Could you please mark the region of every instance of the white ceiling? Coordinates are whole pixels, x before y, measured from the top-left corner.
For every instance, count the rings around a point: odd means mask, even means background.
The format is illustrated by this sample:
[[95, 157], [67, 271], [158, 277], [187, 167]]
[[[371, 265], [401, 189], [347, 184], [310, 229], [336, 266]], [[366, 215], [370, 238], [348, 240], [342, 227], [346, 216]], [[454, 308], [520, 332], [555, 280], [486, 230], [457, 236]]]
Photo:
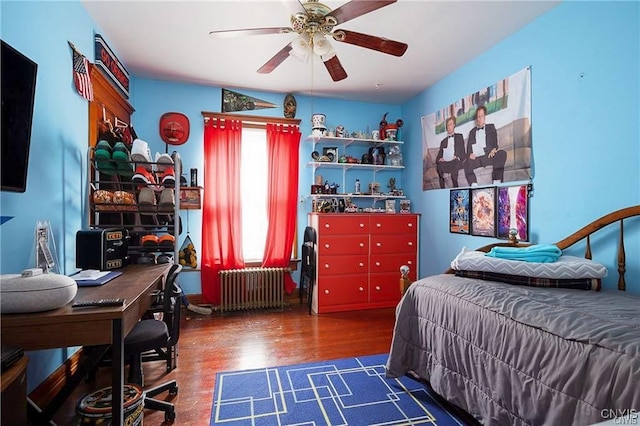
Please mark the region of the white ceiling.
[[[383, 37], [407, 43], [409, 47], [401, 58], [344, 43], [332, 42], [340, 60], [348, 75], [345, 80], [334, 83], [321, 62], [303, 62], [291, 56], [270, 74], [258, 74], [257, 70], [278, 51], [295, 38], [295, 33], [213, 39], [208, 35], [209, 31], [220, 30], [290, 26], [291, 0], [150, 1], [146, 0], [126, 1], [82, 0], [84, 6], [126, 69], [137, 77], [203, 84], [230, 89], [244, 89], [283, 93], [310, 94], [366, 102], [400, 104], [410, 99], [506, 37], [558, 4], [560, 1], [484, 0], [458, 1], [402, 0], [349, 21], [336, 27]], [[348, 0], [324, 0], [324, 4], [334, 9], [344, 4]]]

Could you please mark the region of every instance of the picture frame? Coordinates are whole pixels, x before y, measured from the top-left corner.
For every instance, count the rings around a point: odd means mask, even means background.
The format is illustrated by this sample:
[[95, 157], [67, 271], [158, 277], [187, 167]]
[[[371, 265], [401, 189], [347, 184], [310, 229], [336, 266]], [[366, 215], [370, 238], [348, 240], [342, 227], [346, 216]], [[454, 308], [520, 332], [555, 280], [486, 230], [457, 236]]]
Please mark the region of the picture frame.
[[480, 188], [471, 188], [471, 198], [470, 223], [471, 235], [475, 236], [496, 237], [496, 187], [484, 187]]
[[336, 147], [323, 147], [322, 155], [324, 156], [328, 156], [330, 159], [329, 154], [333, 154], [333, 159], [329, 160], [332, 162], [337, 162], [338, 160], [338, 148]]
[[469, 223], [469, 189], [450, 189], [449, 206], [449, 232], [459, 234], [469, 234], [470, 230]]
[[527, 185], [517, 185], [513, 186], [498, 187], [497, 192], [497, 221], [496, 225], [497, 231], [496, 237], [500, 239], [510, 239], [510, 230], [513, 229], [517, 232], [516, 237], [518, 241], [529, 241], [529, 210], [528, 201], [529, 195]]
[[385, 200], [385, 209], [386, 213], [396, 213], [396, 201], [395, 199], [389, 200]]

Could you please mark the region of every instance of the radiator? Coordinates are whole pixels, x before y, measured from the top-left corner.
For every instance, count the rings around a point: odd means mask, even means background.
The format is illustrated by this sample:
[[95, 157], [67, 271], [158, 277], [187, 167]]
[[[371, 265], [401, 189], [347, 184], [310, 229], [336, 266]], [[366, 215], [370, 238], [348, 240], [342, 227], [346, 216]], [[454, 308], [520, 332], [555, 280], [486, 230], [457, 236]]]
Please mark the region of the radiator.
[[220, 309], [222, 315], [226, 311], [232, 311], [274, 308], [284, 308], [284, 275], [290, 273], [290, 268], [245, 268], [233, 270], [224, 270], [219, 272], [221, 287], [221, 302]]

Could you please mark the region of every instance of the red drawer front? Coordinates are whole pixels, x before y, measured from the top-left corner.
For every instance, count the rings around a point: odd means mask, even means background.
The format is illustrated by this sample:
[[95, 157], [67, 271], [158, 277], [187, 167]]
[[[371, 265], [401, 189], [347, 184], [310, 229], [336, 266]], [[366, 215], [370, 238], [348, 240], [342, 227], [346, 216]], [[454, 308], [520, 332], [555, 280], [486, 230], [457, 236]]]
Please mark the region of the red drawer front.
[[319, 256], [332, 255], [359, 254], [364, 255], [368, 255], [369, 239], [367, 235], [328, 236], [321, 235], [317, 248]]
[[384, 272], [395, 272], [399, 281], [400, 273], [400, 268], [403, 264], [409, 266], [410, 270], [409, 276], [412, 280], [416, 280], [416, 265], [417, 257], [415, 253], [407, 253], [403, 254], [388, 254], [372, 255], [370, 258], [370, 271], [372, 274]]
[[388, 272], [389, 273], [378, 273], [370, 275], [370, 283], [369, 288], [370, 298], [370, 302], [390, 301], [390, 300], [399, 302], [401, 297], [400, 288], [400, 274]]
[[352, 216], [348, 215], [336, 216], [329, 216], [319, 215], [318, 220], [318, 234], [322, 236], [329, 235], [339, 235], [341, 236], [353, 234], [367, 234], [369, 231], [369, 216]]
[[318, 258], [317, 267], [317, 272], [318, 276], [324, 276], [342, 274], [362, 274], [366, 275], [368, 273], [369, 265], [368, 255], [350, 255], [348, 256], [326, 256]]
[[317, 294], [319, 310], [322, 310], [322, 307], [348, 304], [365, 303], [368, 301], [368, 276], [365, 274], [347, 274], [334, 276], [327, 278], [320, 279]]
[[371, 235], [370, 251], [372, 254], [389, 253], [394, 253], [417, 252], [417, 233], [412, 234], [400, 234], [396, 235], [390, 234], [383, 234], [379, 235], [375, 234]]
[[372, 234], [388, 234], [417, 233], [418, 221], [417, 215], [405, 215], [407, 214], [389, 215], [382, 214], [378, 215], [372, 215], [370, 219], [370, 229]]

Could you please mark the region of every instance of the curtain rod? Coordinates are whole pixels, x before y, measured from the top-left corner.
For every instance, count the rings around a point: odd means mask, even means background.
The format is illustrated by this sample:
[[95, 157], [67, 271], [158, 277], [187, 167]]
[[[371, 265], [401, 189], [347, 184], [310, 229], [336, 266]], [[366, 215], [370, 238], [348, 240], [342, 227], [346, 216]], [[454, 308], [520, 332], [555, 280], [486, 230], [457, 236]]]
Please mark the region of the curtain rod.
[[268, 123], [283, 124], [293, 126], [299, 126], [301, 119], [293, 119], [276, 117], [260, 116], [256, 116], [240, 114], [219, 113], [213, 112], [202, 111], [205, 122], [210, 119], [228, 120], [241, 120], [243, 124], [254, 125], [264, 125]]

